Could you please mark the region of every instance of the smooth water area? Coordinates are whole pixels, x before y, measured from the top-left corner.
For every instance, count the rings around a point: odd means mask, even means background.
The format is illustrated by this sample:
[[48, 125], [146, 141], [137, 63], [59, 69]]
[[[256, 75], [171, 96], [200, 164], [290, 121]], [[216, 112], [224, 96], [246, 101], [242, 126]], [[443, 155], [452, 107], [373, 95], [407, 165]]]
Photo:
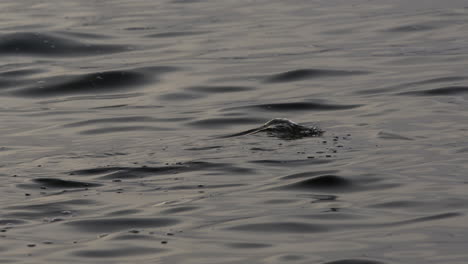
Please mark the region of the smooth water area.
[[[468, 1], [340, 0], [189, 0], [17, 1], [0, 1], [0, 178], [0, 263], [277, 263], [368, 264], [426, 263], [464, 264], [468, 262], [468, 80]], [[273, 118], [286, 118], [305, 128], [315, 128], [325, 133], [304, 137], [279, 136], [276, 130], [254, 130]]]

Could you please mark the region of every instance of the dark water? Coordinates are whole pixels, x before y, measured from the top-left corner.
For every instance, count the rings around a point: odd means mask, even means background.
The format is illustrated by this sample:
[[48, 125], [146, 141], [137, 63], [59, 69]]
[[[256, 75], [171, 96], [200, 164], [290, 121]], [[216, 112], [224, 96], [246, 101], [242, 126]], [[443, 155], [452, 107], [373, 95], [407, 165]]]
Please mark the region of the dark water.
[[[0, 263], [311, 263], [326, 264], [468, 263], [468, 222], [468, 1], [301, 0], [221, 1], [188, 0], [8, 1], [0, 2], [0, 123], [0, 177]], [[327, 132], [317, 137], [287, 138], [268, 133], [241, 134], [274, 118], [287, 118], [307, 127], [316, 126]]]

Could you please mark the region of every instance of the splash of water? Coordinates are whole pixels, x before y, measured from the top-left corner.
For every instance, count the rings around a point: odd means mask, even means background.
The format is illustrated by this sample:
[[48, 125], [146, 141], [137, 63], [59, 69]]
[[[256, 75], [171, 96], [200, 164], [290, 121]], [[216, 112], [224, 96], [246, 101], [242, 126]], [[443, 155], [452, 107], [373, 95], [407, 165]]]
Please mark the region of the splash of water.
[[296, 123], [288, 119], [284, 118], [276, 118], [267, 122], [261, 126], [256, 128], [237, 133], [231, 135], [225, 136], [226, 138], [233, 137], [249, 135], [255, 134], [263, 132], [270, 136], [275, 137], [282, 139], [288, 140], [299, 139], [306, 137], [317, 137], [322, 135], [325, 131], [315, 126], [311, 127], [304, 126]]

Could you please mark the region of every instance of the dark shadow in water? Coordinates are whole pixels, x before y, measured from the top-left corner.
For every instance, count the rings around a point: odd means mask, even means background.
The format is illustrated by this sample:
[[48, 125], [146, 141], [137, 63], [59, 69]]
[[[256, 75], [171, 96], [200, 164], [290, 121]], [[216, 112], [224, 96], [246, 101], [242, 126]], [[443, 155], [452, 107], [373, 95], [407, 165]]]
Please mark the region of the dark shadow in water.
[[139, 241], [146, 240], [153, 243], [157, 241], [158, 239], [159, 238], [150, 235], [136, 234], [132, 232], [132, 229], [128, 234], [124, 234], [118, 235], [112, 238], [112, 240], [119, 241], [124, 241], [128, 243], [130, 243], [133, 241]]
[[94, 44], [84, 43], [62, 36], [57, 36], [53, 34], [36, 33], [28, 32], [23, 32], [21, 33], [3, 34], [0, 38], [0, 55], [9, 55], [16, 56], [20, 55], [37, 56], [43, 56], [47, 57], [54, 56], [68, 57], [79, 56], [92, 56], [127, 51], [129, 48], [121, 45], [101, 44]]
[[304, 223], [292, 222], [276, 222], [272, 223], [266, 223], [250, 224], [240, 225], [228, 228], [226, 230], [243, 231], [259, 232], [276, 233], [312, 233], [323, 232], [328, 231], [328, 227], [321, 225]]
[[333, 160], [331, 159], [299, 159], [295, 160], [253, 160], [249, 161], [249, 163], [258, 164], [265, 166], [280, 167], [289, 166], [293, 167], [298, 166], [308, 166], [313, 164], [317, 165], [320, 164], [324, 164], [333, 162]]
[[73, 199], [75, 200], [71, 200], [58, 202], [43, 203], [35, 204], [34, 203], [26, 205], [19, 205], [6, 207], [6, 209], [17, 210], [33, 210], [50, 209], [54, 208], [55, 209], [60, 209], [65, 208], [68, 206], [87, 206], [95, 204], [95, 201], [86, 199]]
[[353, 183], [349, 180], [339, 176], [333, 175], [322, 175], [324, 176], [319, 176], [308, 179], [295, 183], [285, 186], [280, 188], [284, 190], [288, 189], [299, 190], [311, 190], [315, 189], [322, 190], [341, 190], [346, 189], [353, 188]]
[[162, 214], [179, 214], [187, 212], [190, 212], [195, 210], [200, 209], [200, 207], [192, 206], [179, 206], [181, 207], [177, 207], [166, 209], [160, 212]]
[[100, 72], [71, 76], [58, 76], [49, 78], [44, 80], [40, 83], [29, 87], [20, 89], [12, 92], [13, 95], [24, 97], [44, 97], [90, 93], [94, 94], [101, 93], [106, 93], [119, 91], [125, 89], [134, 89], [144, 84], [157, 81], [158, 75], [169, 72], [174, 71], [174, 67], [152, 67], [150, 68], [140, 68], [127, 70], [123, 70]]
[[139, 256], [147, 254], [155, 254], [160, 253], [166, 251], [165, 249], [155, 248], [139, 247], [129, 246], [118, 248], [112, 249], [90, 250], [80, 250], [73, 252], [73, 255], [80, 257], [93, 258], [118, 258], [130, 256]]
[[[362, 223], [361, 219], [357, 219], [357, 223], [344, 224], [343, 222], [337, 223], [333, 221], [329, 218], [322, 221], [318, 224], [312, 224], [305, 222], [288, 222], [284, 221], [255, 223], [249, 224], [241, 224], [226, 228], [225, 230], [248, 232], [271, 233], [271, 234], [284, 233], [308, 233], [329, 232], [346, 230], [350, 230], [376, 228], [382, 229], [381, 228], [401, 226], [423, 222], [440, 220], [455, 217], [462, 216], [463, 214], [455, 212], [450, 213], [445, 213], [434, 215], [421, 217], [408, 220], [383, 223]], [[346, 221], [351, 219], [342, 219]], [[341, 215], [344, 217], [347, 215]], [[310, 216], [305, 218], [311, 218]]]
[[255, 89], [253, 87], [239, 86], [191, 86], [193, 87], [188, 87], [184, 89], [186, 90], [195, 92], [210, 93], [231, 93], [240, 92], [251, 91]]
[[269, 244], [253, 243], [244, 243], [238, 242], [240, 243], [229, 243], [225, 244], [227, 247], [235, 249], [256, 249], [272, 247], [274, 245]]
[[172, 0], [171, 3], [182, 4], [186, 4], [197, 3], [202, 2], [205, 0]]
[[339, 172], [338, 170], [327, 170], [325, 171], [315, 171], [299, 173], [289, 175], [281, 177], [282, 180], [286, 180], [293, 179], [303, 178], [317, 176], [321, 176], [329, 174], [335, 174]]
[[323, 263], [324, 264], [386, 264], [383, 262], [373, 260], [355, 259], [342, 259], [344, 260], [339, 260]]
[[34, 182], [39, 184], [44, 187], [51, 188], [58, 188], [62, 189], [75, 188], [86, 188], [103, 186], [100, 184], [83, 182], [58, 179], [50, 178], [39, 178], [33, 180]]
[[101, 218], [97, 219], [79, 220], [64, 223], [64, 224], [75, 228], [81, 231], [86, 232], [102, 233], [107, 232], [113, 232], [127, 230], [134, 228], [156, 228], [170, 226], [177, 224], [180, 222], [179, 220], [170, 218]]
[[261, 104], [245, 106], [241, 107], [229, 108], [223, 110], [236, 110], [240, 109], [245, 110], [252, 109], [265, 111], [280, 112], [284, 112], [307, 111], [328, 111], [347, 110], [357, 108], [364, 105], [343, 105], [329, 104], [309, 102], [286, 102], [288, 103], [283, 103]]
[[204, 189], [213, 189], [226, 188], [239, 187], [246, 186], [246, 184], [238, 184], [232, 183], [234, 184], [228, 184], [208, 185], [180, 185], [167, 188], [169, 190], [187, 190]]
[[27, 80], [16, 77], [4, 78], [2, 76], [2, 79], [0, 79], [0, 90], [6, 90], [10, 88], [19, 86], [27, 84], [28, 82]]
[[168, 38], [181, 37], [188, 36], [199, 35], [208, 33], [210, 32], [198, 31], [199, 32], [193, 31], [175, 31], [173, 32], [169, 32], [159, 33], [147, 35], [144, 37], [153, 38]]
[[369, 74], [369, 72], [361, 71], [332, 70], [324, 69], [297, 69], [299, 70], [294, 70], [272, 75], [265, 80], [266, 83], [278, 83], [298, 81], [302, 80], [319, 78], [328, 77], [342, 77], [356, 75]]
[[392, 140], [405, 140], [409, 141], [414, 140], [414, 139], [394, 133], [387, 132], [381, 131], [377, 134], [378, 138]]
[[410, 25], [406, 25], [394, 27], [389, 29], [385, 30], [385, 32], [400, 33], [405, 33], [418, 32], [432, 30], [437, 28], [437, 27], [425, 24], [412, 24]]
[[[402, 184], [396, 183], [384, 183], [382, 178], [375, 177], [375, 175], [362, 175], [359, 177], [345, 177], [333, 174], [328, 174], [318, 171], [319, 172], [314, 172], [295, 174], [282, 177], [279, 179], [288, 181], [296, 179], [300, 179], [301, 180], [291, 183], [283, 184], [278, 187], [274, 187], [273, 190], [305, 191], [322, 192], [350, 192], [368, 190], [374, 190], [397, 187]], [[314, 176], [309, 178], [308, 175]]]
[[468, 86], [447, 86], [449, 87], [444, 87], [432, 89], [423, 90], [419, 91], [415, 91], [398, 93], [398, 95], [404, 95], [425, 96], [446, 96], [464, 94], [468, 93]]
[[126, 210], [120, 210], [111, 212], [106, 214], [106, 216], [123, 216], [127, 215], [136, 214], [142, 212], [142, 210], [136, 209], [128, 209]]
[[71, 174], [87, 176], [100, 175], [99, 179], [126, 179], [150, 177], [171, 174], [175, 174], [187, 172], [202, 171], [206, 170], [209, 171], [220, 171], [224, 173], [240, 174], [253, 173], [253, 169], [239, 167], [224, 163], [196, 162], [189, 162], [178, 165], [170, 165], [158, 167], [109, 167], [95, 168], [72, 171]]
[[171, 93], [168, 93], [158, 96], [158, 98], [163, 100], [166, 101], [188, 101], [192, 100], [206, 97], [207, 95], [198, 94], [183, 92], [175, 92]]

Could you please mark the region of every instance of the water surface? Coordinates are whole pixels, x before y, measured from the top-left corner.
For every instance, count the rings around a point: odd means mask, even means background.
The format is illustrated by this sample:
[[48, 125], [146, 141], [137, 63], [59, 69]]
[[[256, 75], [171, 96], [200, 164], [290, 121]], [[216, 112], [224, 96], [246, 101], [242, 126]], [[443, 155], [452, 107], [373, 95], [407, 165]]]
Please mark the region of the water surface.
[[[468, 4], [464, 1], [360, 1], [308, 1], [304, 0], [216, 1], [195, 0], [15, 1], [0, 2], [0, 124], [0, 177], [0, 263], [311, 263], [326, 264], [467, 263], [468, 209], [468, 121]], [[233, 135], [262, 125], [273, 118], [286, 118], [308, 127], [316, 126], [325, 131], [322, 136], [301, 138], [275, 137], [267, 133]]]

